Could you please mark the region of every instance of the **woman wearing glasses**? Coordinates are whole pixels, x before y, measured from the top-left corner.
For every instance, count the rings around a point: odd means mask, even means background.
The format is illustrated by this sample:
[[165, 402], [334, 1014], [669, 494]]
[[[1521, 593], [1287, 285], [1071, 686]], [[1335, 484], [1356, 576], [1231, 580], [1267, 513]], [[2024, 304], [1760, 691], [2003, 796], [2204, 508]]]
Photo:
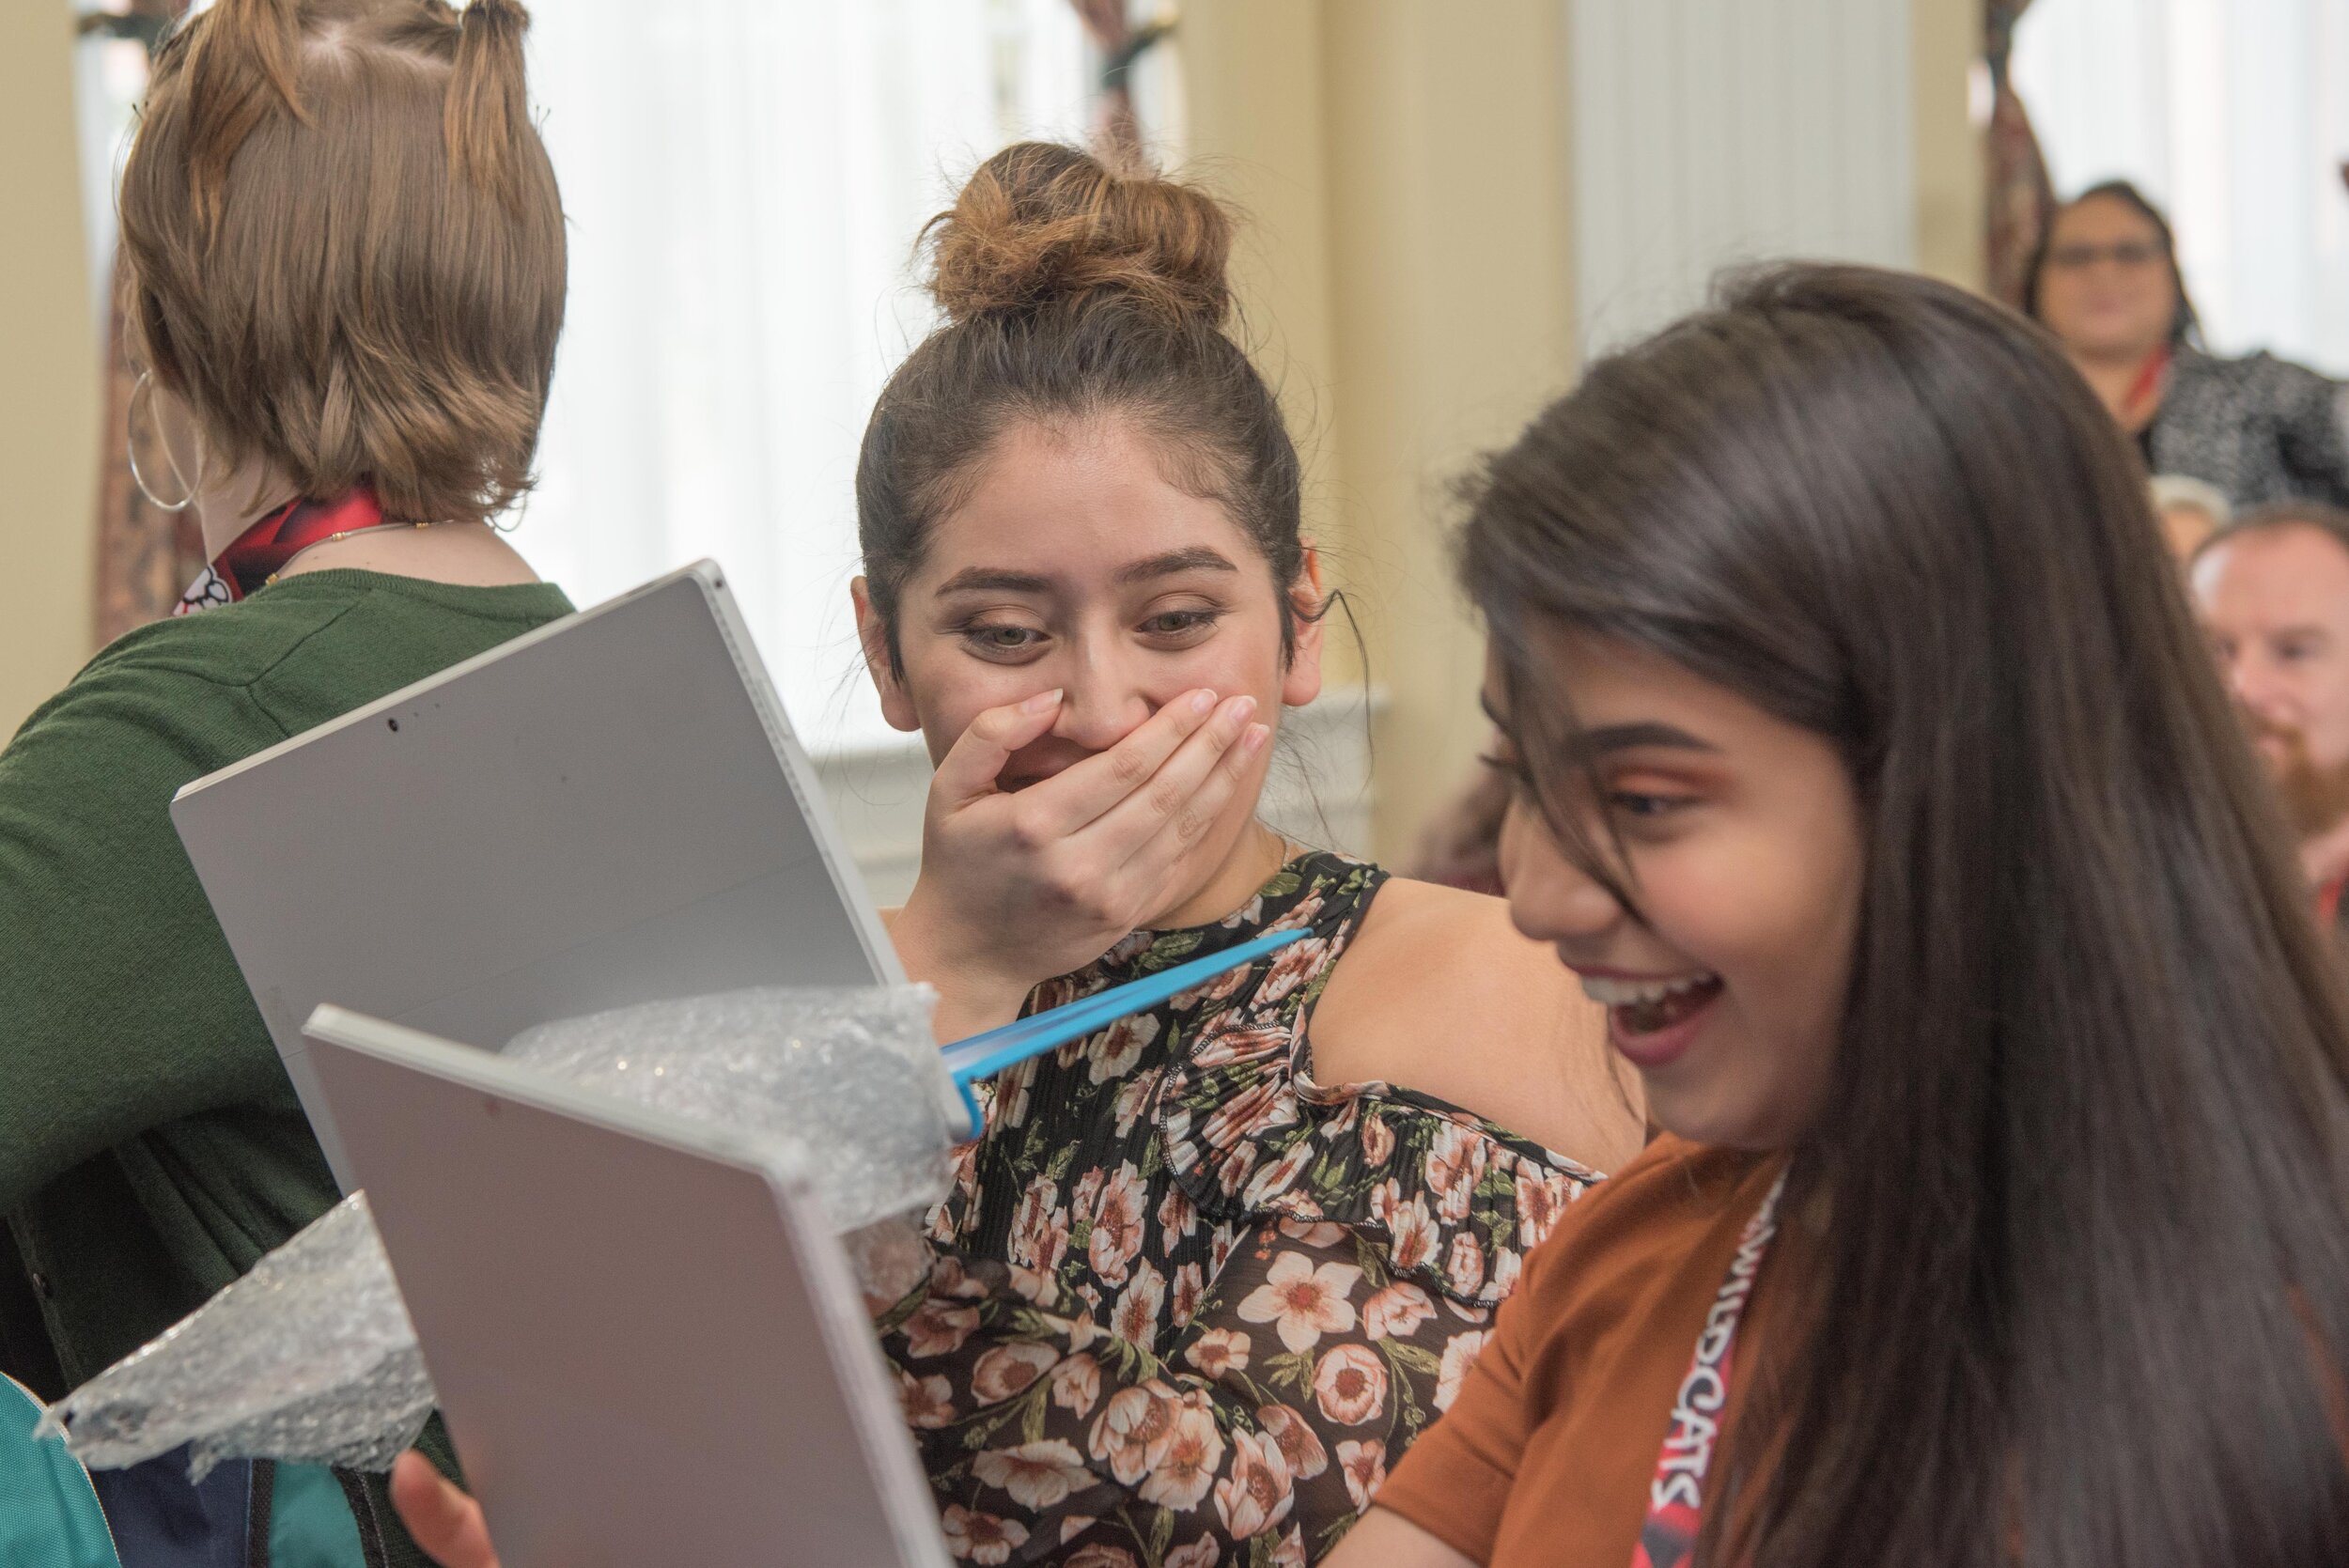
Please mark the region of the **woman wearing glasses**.
[[2054, 334], [2142, 455], [2150, 474], [2189, 475], [2216, 486], [2238, 509], [2292, 497], [2349, 505], [2349, 390], [2318, 373], [2263, 352], [2237, 359], [2217, 358], [2197, 348], [2198, 319], [2179, 270], [2171, 229], [2161, 212], [2130, 183], [2114, 181], [2093, 187], [2057, 211], [2026, 276], [2025, 309]]

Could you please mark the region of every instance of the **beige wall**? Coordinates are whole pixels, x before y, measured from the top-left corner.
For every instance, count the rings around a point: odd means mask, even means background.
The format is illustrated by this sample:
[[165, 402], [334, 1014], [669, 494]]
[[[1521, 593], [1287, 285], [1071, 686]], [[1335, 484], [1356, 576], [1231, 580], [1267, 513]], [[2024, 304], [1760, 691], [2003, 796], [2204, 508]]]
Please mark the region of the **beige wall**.
[[[1182, 24], [1188, 173], [1213, 185], [1245, 218], [1233, 263], [1243, 313], [1241, 335], [1282, 396], [1306, 466], [1306, 531], [1335, 560], [1345, 554], [1345, 509], [1337, 504], [1336, 433], [1330, 393], [1333, 350], [1328, 148], [1319, 4], [1286, 0], [1264, 4], [1215, 0], [1185, 8]], [[1335, 679], [1359, 679], [1350, 640], [1341, 635]]]
[[1555, 0], [1482, 0], [1475, 6], [1427, 6], [1420, 0], [1347, 0], [1324, 39], [1332, 166], [1336, 411], [1342, 494], [1355, 510], [1351, 542], [1375, 678], [1390, 698], [1377, 729], [1376, 846], [1382, 859], [1404, 859], [1418, 826], [1469, 772], [1487, 727], [1474, 701], [1482, 680], [1482, 639], [1451, 576], [1449, 486], [1483, 451], [1506, 442], [1540, 406], [1568, 383], [1574, 365], [1563, 8]]
[[[1481, 0], [1470, 6], [1417, 0], [1185, 0], [1181, 34], [1192, 172], [1240, 202], [1252, 226], [1239, 276], [1252, 324], [1267, 341], [1315, 479], [1309, 522], [1330, 546], [1336, 577], [1361, 614], [1372, 680], [1390, 699], [1377, 728], [1375, 851], [1404, 860], [1424, 815], [1463, 780], [1485, 729], [1473, 702], [1481, 673], [1480, 637], [1449, 576], [1450, 483], [1571, 380], [1575, 367], [1567, 0]], [[1911, 0], [1917, 153], [1917, 256], [1923, 270], [1971, 284], [1981, 276], [1982, 175], [1977, 133], [1967, 120], [1967, 72], [1979, 42], [1978, 0]]]
[[1982, 0], [1910, 0], [1916, 151], [1917, 253], [1919, 270], [1973, 289], [1982, 287], [1986, 270], [1985, 212], [1986, 166], [1982, 130], [1970, 121], [1969, 85], [1983, 43]]
[[91, 323], [71, 87], [71, 19], [65, 5], [14, 0], [0, 7], [0, 201], [8, 239], [0, 247], [0, 553], [10, 586], [0, 618], [0, 737], [11, 733], [29, 710], [67, 680], [89, 652], [100, 356]]
[[1448, 483], [1483, 449], [1505, 440], [1572, 372], [1562, 16], [1558, 0], [1482, 0], [1474, 7], [1431, 6], [1421, 0], [1188, 0], [1182, 30], [1193, 170], [1239, 200], [1254, 229], [1242, 282], [1254, 321], [1278, 320], [1283, 391], [1314, 452], [1315, 521], [1363, 627], [1371, 678], [1389, 697], [1377, 727], [1377, 853], [1401, 859], [1417, 824], [1468, 769], [1485, 729], [1474, 705], [1481, 667], [1481, 639], [1451, 580], [1445, 542]]

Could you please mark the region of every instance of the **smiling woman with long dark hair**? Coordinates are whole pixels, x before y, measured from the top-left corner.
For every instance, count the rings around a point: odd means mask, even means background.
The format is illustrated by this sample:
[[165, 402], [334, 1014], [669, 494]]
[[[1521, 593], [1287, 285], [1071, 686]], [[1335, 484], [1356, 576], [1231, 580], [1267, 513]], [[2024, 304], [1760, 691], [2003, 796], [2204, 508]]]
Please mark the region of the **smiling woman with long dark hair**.
[[1595, 368], [1483, 475], [1464, 539], [1465, 576], [1492, 629], [1487, 691], [1519, 786], [1502, 857], [1516, 920], [1584, 976], [1668, 1135], [1579, 1207], [1534, 1259], [1449, 1417], [1414, 1448], [1337, 1561], [1416, 1568], [1499, 1563], [2303, 1564], [2349, 1554], [2341, 1358], [2349, 1342], [2349, 1018], [2294, 875], [2286, 837], [2194, 629], [2122, 438], [2053, 341], [1995, 307], [1931, 281], [1856, 269], [1795, 268], [1744, 280], [1716, 307]]

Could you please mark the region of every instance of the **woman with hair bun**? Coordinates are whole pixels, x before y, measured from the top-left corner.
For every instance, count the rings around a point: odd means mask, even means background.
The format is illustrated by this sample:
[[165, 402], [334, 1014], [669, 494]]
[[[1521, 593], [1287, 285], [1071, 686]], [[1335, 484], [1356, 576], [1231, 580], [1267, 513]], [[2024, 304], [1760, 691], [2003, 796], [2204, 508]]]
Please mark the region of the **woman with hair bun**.
[[[159, 426], [171, 459], [133, 471], [160, 505], [195, 509], [212, 564], [176, 617], [132, 632], [102, 651], [0, 752], [0, 1368], [52, 1399], [167, 1328], [335, 1202], [338, 1191], [166, 814], [179, 785], [569, 612], [488, 524], [526, 489], [563, 314], [567, 254], [556, 182], [526, 108], [521, 5], [498, 0], [218, 0], [165, 40], [120, 184], [132, 351], [145, 361], [132, 415]], [[381, 1481], [298, 1467], [226, 1465], [194, 1486], [176, 1455], [92, 1478], [123, 1563], [411, 1563], [420, 1560], [383, 1505]]]
[[[1271, 390], [1228, 333], [1230, 218], [1203, 192], [1163, 179], [1118, 178], [1075, 149], [1030, 143], [989, 158], [930, 232], [935, 291], [948, 319], [897, 369], [870, 420], [857, 478], [864, 574], [854, 589], [866, 660], [891, 722], [925, 736], [935, 764], [919, 881], [891, 927], [909, 971], [939, 987], [941, 1035], [955, 1036], [1283, 928], [1311, 934], [1272, 956], [998, 1079], [952, 1195], [933, 1218], [934, 1268], [879, 1324], [956, 1553], [972, 1560], [1126, 1568], [1311, 1560], [1326, 1552], [1456, 1389], [1532, 1244], [1643, 1134], [1635, 1102], [1606, 1062], [1593, 1009], [1494, 898], [1393, 878], [1377, 867], [1289, 843], [1254, 815], [1281, 711], [1317, 695], [1326, 598], [1318, 555], [1299, 533], [1299, 464]], [[491, 1561], [477, 1510], [412, 1464], [397, 1488], [417, 1535], [452, 1565]]]

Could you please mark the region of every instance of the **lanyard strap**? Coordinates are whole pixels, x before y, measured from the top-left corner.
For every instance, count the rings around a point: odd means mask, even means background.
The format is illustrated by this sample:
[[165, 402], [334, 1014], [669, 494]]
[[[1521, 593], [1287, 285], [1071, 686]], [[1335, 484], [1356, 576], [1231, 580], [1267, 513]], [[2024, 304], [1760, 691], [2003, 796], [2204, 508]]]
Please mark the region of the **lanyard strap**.
[[2152, 354], [2141, 367], [2120, 406], [2119, 418], [2125, 428], [2137, 428], [2149, 422], [2164, 389], [2164, 380], [2172, 363], [2173, 349], [2165, 343]]
[[316, 545], [373, 528], [406, 525], [385, 518], [373, 489], [364, 484], [336, 502], [319, 503], [299, 498], [259, 519], [222, 551], [191, 585], [173, 613], [179, 615], [237, 602], [273, 580], [277, 572], [297, 554]]
[[1703, 1487], [1728, 1397], [1732, 1350], [1762, 1263], [1777, 1230], [1777, 1215], [1787, 1174], [1782, 1169], [1743, 1231], [1727, 1274], [1700, 1333], [1688, 1371], [1681, 1382], [1649, 1489], [1647, 1513], [1633, 1555], [1632, 1568], [1678, 1568], [1688, 1558], [1696, 1538], [1703, 1502]]

